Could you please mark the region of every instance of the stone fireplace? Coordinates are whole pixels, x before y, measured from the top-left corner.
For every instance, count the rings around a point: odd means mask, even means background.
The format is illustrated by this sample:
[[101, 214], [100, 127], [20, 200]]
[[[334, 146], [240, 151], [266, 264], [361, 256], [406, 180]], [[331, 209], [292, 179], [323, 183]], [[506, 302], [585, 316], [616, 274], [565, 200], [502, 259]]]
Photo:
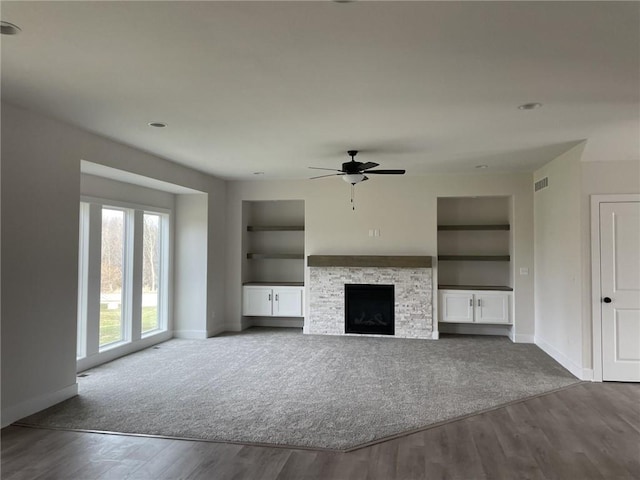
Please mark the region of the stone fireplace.
[[[432, 299], [432, 278], [431, 257], [421, 256], [325, 256], [313, 255], [308, 257], [309, 277], [308, 293], [309, 297], [309, 312], [305, 319], [304, 332], [309, 334], [393, 336], [407, 338], [438, 338], [433, 335]], [[359, 332], [352, 331], [347, 328], [347, 318], [346, 293], [348, 285], [370, 286], [380, 294], [379, 286], [393, 286], [393, 330], [382, 332], [367, 328], [376, 323], [389, 323], [371, 310], [362, 309], [362, 297], [359, 316], [366, 318], [360, 319]], [[373, 295], [371, 303], [378, 303], [379, 295]]]

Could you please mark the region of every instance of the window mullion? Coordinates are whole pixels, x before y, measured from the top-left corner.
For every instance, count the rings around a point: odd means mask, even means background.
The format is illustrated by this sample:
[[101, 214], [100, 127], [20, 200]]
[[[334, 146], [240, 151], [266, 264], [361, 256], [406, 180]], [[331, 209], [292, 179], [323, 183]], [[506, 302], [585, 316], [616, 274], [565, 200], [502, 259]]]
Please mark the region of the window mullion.
[[160, 244], [160, 253], [161, 259], [159, 263], [159, 274], [160, 278], [158, 315], [159, 321], [159, 328], [164, 329], [168, 329], [169, 315], [169, 280], [170, 276], [169, 267], [170, 264], [169, 259], [170, 254], [169, 249], [169, 235], [170, 231], [169, 226], [169, 216], [164, 214], [161, 218], [161, 226], [159, 238]]
[[141, 338], [142, 308], [142, 291], [143, 275], [142, 271], [143, 259], [143, 230], [144, 212], [139, 210], [132, 211], [131, 226], [131, 233], [128, 237], [128, 256], [130, 259], [129, 264], [131, 267], [130, 283], [127, 289], [129, 312], [128, 318], [131, 318], [130, 327], [130, 337], [132, 341], [136, 341]]
[[87, 270], [86, 293], [86, 357], [99, 353], [99, 339], [100, 335], [99, 331], [101, 276], [101, 246], [102, 224], [102, 205], [91, 204], [89, 208], [89, 223], [88, 230], [89, 238], [87, 244]]
[[79, 213], [79, 258], [78, 263], [79, 267], [78, 272], [78, 314], [77, 337], [77, 358], [82, 358], [86, 357], [87, 345], [87, 336], [86, 332], [87, 326], [87, 289], [88, 267], [89, 224], [89, 211], [90, 205], [81, 201]]

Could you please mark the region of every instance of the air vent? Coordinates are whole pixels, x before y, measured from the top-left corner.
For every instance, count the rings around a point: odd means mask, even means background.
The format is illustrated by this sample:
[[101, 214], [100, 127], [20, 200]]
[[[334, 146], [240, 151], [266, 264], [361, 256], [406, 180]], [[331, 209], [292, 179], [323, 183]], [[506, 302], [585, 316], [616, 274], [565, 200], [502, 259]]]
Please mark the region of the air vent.
[[536, 181], [534, 185], [534, 191], [537, 192], [543, 189], [548, 187], [548, 177], [545, 177], [540, 180]]

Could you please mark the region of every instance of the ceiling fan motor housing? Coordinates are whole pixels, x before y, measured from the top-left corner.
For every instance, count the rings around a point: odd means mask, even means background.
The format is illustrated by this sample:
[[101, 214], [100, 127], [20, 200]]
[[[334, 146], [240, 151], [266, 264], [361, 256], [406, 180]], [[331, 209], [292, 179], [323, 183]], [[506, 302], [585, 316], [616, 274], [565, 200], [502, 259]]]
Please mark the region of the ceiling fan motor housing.
[[361, 168], [360, 168], [362, 164], [361, 162], [357, 162], [354, 160], [353, 160], [346, 162], [342, 163], [342, 171], [348, 174], [360, 173], [361, 172]]

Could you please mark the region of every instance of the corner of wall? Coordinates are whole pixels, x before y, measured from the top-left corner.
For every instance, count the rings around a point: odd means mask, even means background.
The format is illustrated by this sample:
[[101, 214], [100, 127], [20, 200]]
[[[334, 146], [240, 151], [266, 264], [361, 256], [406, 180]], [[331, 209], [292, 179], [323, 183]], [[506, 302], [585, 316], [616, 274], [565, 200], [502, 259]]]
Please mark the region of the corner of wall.
[[16, 405], [2, 408], [1, 419], [1, 429], [16, 421], [45, 409], [77, 395], [78, 393], [78, 384], [75, 383], [59, 390], [35, 397], [29, 399]]
[[548, 185], [534, 193], [534, 292], [535, 314], [535, 343], [579, 378], [583, 378], [583, 349], [588, 340], [584, 336], [583, 323], [589, 320], [583, 317], [583, 304], [582, 278], [584, 266], [582, 261], [581, 160], [586, 142], [581, 142], [534, 172], [534, 182], [548, 177]]
[[534, 343], [541, 349], [566, 369], [578, 379], [589, 381], [593, 380], [593, 369], [585, 368], [571, 360], [570, 358], [555, 348], [537, 335], [534, 339]]

